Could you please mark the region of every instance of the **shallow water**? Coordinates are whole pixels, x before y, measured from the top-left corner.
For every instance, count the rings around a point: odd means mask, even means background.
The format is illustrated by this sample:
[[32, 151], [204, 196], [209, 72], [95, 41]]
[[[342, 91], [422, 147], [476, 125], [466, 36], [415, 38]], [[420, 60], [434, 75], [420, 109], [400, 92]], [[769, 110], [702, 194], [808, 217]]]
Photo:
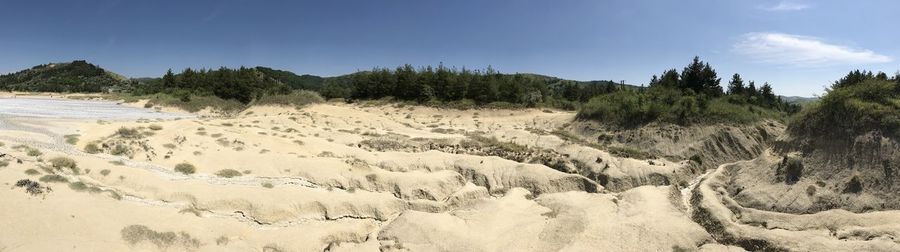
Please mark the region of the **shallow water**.
[[119, 105], [116, 102], [60, 99], [32, 98], [0, 98], [0, 115], [4, 116], [27, 117], [50, 118], [87, 119], [105, 119], [109, 120], [124, 119], [167, 119], [193, 117], [189, 114], [159, 112], [149, 109], [137, 108]]

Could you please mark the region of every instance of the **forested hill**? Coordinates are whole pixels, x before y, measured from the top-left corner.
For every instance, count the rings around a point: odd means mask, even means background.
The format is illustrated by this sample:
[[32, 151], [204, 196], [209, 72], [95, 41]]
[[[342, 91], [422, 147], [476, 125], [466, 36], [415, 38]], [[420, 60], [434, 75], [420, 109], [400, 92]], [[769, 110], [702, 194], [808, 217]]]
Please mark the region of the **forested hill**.
[[0, 76], [0, 89], [14, 91], [57, 92], [103, 92], [107, 91], [111, 88], [119, 87], [128, 82], [127, 79], [114, 73], [109, 72], [98, 66], [94, 65], [82, 60], [77, 60], [69, 63], [54, 63], [39, 65], [26, 70]]
[[261, 66], [257, 66], [255, 69], [261, 72], [267, 76], [275, 79], [287, 85], [293, 89], [318, 90], [321, 88], [326, 78], [320, 76], [310, 75], [308, 74], [298, 75], [292, 72], [283, 70], [279, 70]]

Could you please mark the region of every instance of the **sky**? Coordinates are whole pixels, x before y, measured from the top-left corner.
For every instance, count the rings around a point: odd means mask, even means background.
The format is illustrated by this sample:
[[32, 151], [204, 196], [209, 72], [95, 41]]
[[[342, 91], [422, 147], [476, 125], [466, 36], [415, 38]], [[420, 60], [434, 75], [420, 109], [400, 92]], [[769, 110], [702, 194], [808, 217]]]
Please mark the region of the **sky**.
[[206, 0], [188, 1], [92, 0], [70, 1], [0, 0], [0, 73], [9, 73], [40, 64], [83, 59], [128, 77], [160, 76], [168, 69], [267, 66], [303, 74], [334, 76], [377, 67], [393, 67], [404, 64], [482, 68], [490, 66], [504, 73], [536, 73], [577, 80], [621, 80], [638, 85], [648, 83], [652, 75], [674, 68], [681, 70], [695, 55], [714, 66], [725, 84], [732, 74], [740, 73], [744, 79], [770, 83], [777, 93], [784, 95], [814, 96], [852, 69], [861, 69], [894, 73], [900, 69], [900, 35], [895, 25], [900, 24], [900, 1], [888, 0], [855, 1], [837, 0], [810, 1], [796, 0], [596, 0], [539, 1], [535, 0], [370, 0], [282, 1]]

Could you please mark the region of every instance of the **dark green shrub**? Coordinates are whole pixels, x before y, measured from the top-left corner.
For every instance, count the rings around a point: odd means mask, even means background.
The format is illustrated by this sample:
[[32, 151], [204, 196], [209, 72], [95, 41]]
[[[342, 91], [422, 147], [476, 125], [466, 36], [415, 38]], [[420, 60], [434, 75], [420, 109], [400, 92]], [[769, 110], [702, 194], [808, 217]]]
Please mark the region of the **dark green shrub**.
[[230, 169], [222, 169], [224, 170], [220, 170], [215, 173], [217, 176], [227, 178], [237, 177], [242, 175], [242, 173], [236, 170]]
[[101, 150], [96, 143], [89, 143], [85, 145], [84, 150], [87, 153], [92, 154], [96, 154], [101, 152]]
[[182, 173], [188, 175], [192, 174], [196, 172], [196, 170], [195, 166], [189, 163], [184, 162], [176, 165], [174, 171]]
[[116, 131], [116, 135], [117, 135], [123, 138], [129, 138], [133, 139], [140, 138], [143, 136], [138, 129], [133, 128], [121, 127]]
[[703, 163], [701, 156], [698, 154], [694, 154], [688, 159], [690, 160], [698, 164], [698, 165], [702, 165]]

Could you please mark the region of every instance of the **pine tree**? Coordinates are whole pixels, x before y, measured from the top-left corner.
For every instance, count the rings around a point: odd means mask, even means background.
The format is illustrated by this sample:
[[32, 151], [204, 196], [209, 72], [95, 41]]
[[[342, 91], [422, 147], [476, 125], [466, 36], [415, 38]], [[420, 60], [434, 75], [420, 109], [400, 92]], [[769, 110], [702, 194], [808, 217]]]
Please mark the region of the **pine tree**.
[[469, 70], [463, 68], [461, 72], [458, 73], [454, 70], [450, 72], [456, 77], [452, 77], [452, 81], [448, 84], [447, 95], [450, 100], [460, 100], [464, 98], [466, 94], [469, 84], [471, 81], [472, 76]]
[[418, 98], [417, 81], [417, 74], [414, 68], [410, 64], [405, 64], [405, 65], [396, 69], [395, 72], [397, 82], [395, 90], [393, 93], [399, 98], [403, 100], [414, 100]]
[[418, 100], [421, 102], [429, 101], [435, 98], [435, 92], [432, 87], [432, 83], [434, 83], [434, 78], [435, 74], [433, 68], [429, 66], [423, 69], [420, 69], [416, 83], [417, 85], [416, 90], [418, 94]]
[[166, 89], [176, 88], [176, 83], [175, 76], [171, 69], [170, 70], [169, 68], [163, 77], [163, 88]]
[[715, 70], [711, 68], [709, 64], [706, 62], [700, 76], [700, 80], [701, 92], [714, 97], [719, 96], [723, 93], [720, 84], [721, 79], [717, 77], [717, 74]]
[[652, 85], [650, 86], [654, 86], [674, 88], [678, 87], [680, 81], [680, 77], [678, 72], [674, 69], [670, 69], [670, 70], [665, 71], [661, 76], [656, 85]]
[[431, 84], [434, 89], [435, 95], [438, 99], [445, 100], [450, 100], [448, 92], [452, 76], [451, 72], [442, 64], [439, 64], [435, 74], [435, 80]]
[[760, 93], [762, 105], [767, 106], [765, 107], [770, 107], [774, 105], [777, 99], [770, 84], [766, 82], [760, 89], [759, 93]]
[[753, 81], [749, 81], [749, 83], [745, 93], [749, 97], [753, 97], [757, 96], [758, 92], [757, 87], [756, 89], [755, 82]]
[[728, 89], [728, 94], [733, 95], [739, 95], [744, 93], [745, 89], [744, 82], [739, 74], [735, 73], [732, 78], [729, 82]]
[[708, 63], [704, 63], [698, 56], [695, 56], [691, 64], [685, 67], [681, 74], [681, 81], [679, 87], [680, 89], [685, 90], [689, 89], [694, 91], [696, 93], [703, 93], [712, 96], [719, 96], [722, 92], [720, 85], [719, 87], [720, 81], [714, 69], [712, 69]]
[[683, 90], [691, 89], [695, 92], [699, 93], [703, 88], [702, 79], [702, 75], [705, 67], [702, 61], [700, 61], [699, 56], [694, 56], [692, 63], [685, 67], [681, 73], [681, 76], [679, 84], [679, 88]]

